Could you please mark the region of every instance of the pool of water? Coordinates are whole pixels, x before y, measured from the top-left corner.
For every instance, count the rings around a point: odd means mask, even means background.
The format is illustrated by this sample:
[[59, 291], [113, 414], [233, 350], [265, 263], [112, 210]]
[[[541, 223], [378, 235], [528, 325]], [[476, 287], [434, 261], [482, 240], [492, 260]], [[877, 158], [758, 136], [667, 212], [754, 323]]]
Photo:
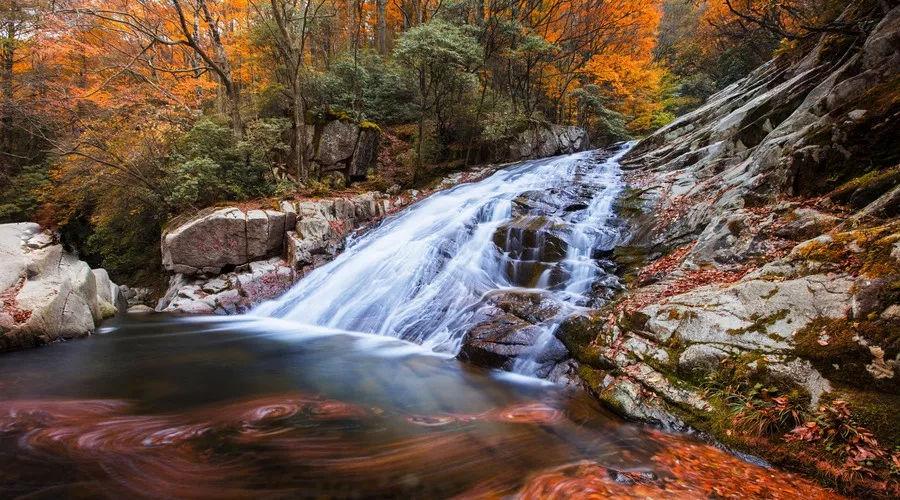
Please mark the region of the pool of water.
[[324, 498], [398, 497], [406, 498], [487, 497], [563, 498], [584, 496], [693, 497], [731, 492], [788, 498], [828, 496], [825, 490], [788, 474], [749, 464], [688, 437], [671, 435], [625, 422], [604, 410], [585, 392], [514, 374], [477, 368], [402, 340], [372, 335], [344, 333], [271, 318], [188, 318], [159, 315], [132, 315], [108, 321], [94, 337], [0, 356], [0, 497], [56, 498], [67, 497], [247, 498], [313, 497]]

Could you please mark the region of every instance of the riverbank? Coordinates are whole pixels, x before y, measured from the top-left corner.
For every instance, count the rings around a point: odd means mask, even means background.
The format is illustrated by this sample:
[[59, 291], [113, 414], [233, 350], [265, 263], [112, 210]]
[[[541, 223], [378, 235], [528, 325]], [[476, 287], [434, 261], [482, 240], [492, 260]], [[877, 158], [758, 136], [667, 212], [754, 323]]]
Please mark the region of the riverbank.
[[825, 35], [801, 58], [780, 57], [714, 97], [705, 105], [640, 142], [623, 161], [630, 188], [619, 203], [619, 214], [629, 219], [629, 238], [615, 252], [628, 288], [613, 304], [562, 326], [561, 337], [581, 365], [580, 374], [591, 391], [622, 415], [670, 428], [698, 428], [729, 445], [804, 472], [853, 494], [891, 496], [899, 493], [898, 366], [900, 359], [898, 272], [900, 268], [900, 199], [895, 166], [900, 154], [895, 132], [900, 126], [894, 83], [897, 79], [900, 8], [886, 15], [870, 22], [872, 29], [860, 37]]

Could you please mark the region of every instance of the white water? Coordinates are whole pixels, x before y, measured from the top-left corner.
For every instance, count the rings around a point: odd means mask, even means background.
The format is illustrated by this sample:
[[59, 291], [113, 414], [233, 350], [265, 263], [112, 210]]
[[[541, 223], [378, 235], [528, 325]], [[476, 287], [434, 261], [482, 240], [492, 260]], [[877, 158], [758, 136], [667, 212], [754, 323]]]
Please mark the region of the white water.
[[[611, 206], [623, 187], [618, 161], [627, 151], [627, 146], [608, 159], [596, 161], [590, 152], [527, 162], [501, 170], [481, 182], [461, 185], [435, 194], [386, 219], [378, 227], [348, 243], [346, 250], [331, 262], [313, 271], [279, 299], [258, 306], [253, 315], [277, 317], [311, 325], [395, 337], [419, 343], [436, 351], [457, 353], [466, 332], [472, 327], [478, 304], [492, 290], [516, 288], [522, 283], [520, 268], [548, 267], [537, 280], [525, 285], [546, 290], [573, 308], [584, 304], [593, 284], [604, 279], [614, 281], [614, 276], [606, 275], [590, 255], [597, 250], [609, 250], [617, 243], [618, 233], [609, 222], [613, 215]], [[513, 202], [521, 193], [575, 187], [590, 193], [581, 204], [552, 220], [565, 222], [568, 247], [561, 263], [515, 262], [493, 242], [496, 229], [512, 219]], [[535, 356], [552, 336], [558, 321], [546, 327], [534, 349]], [[538, 363], [527, 359], [517, 361], [513, 371], [533, 374]]]

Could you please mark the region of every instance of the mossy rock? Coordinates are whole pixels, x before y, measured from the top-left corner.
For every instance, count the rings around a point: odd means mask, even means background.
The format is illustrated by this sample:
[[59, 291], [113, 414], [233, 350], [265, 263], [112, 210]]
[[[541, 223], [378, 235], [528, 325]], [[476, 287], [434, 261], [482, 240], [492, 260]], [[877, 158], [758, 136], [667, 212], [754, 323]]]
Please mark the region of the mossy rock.
[[894, 246], [900, 239], [900, 222], [895, 221], [888, 224], [828, 235], [810, 240], [799, 245], [792, 251], [791, 257], [795, 260], [805, 260], [831, 264], [845, 272], [854, 272], [866, 277], [874, 278], [897, 274], [898, 260], [891, 255]]
[[561, 323], [555, 334], [569, 351], [575, 360], [582, 364], [588, 365], [596, 368], [607, 369], [616, 368], [611, 363], [600, 355], [603, 342], [604, 328], [602, 322], [596, 317], [581, 315], [575, 315], [569, 317]]
[[579, 376], [585, 383], [589, 389], [589, 390], [599, 392], [604, 378], [607, 372], [582, 364], [578, 366], [577, 372]]
[[863, 389], [874, 389], [900, 395], [900, 385], [897, 372], [892, 378], [875, 379], [866, 367], [873, 362], [873, 355], [868, 346], [876, 346], [884, 350], [884, 360], [894, 360], [900, 350], [900, 324], [895, 320], [854, 321], [845, 319], [828, 319], [820, 318], [812, 322], [796, 334], [794, 352], [798, 356], [809, 360], [827, 379]]
[[622, 245], [616, 247], [613, 251], [613, 260], [618, 266], [624, 282], [629, 285], [635, 282], [637, 278], [637, 270], [644, 266], [649, 258], [646, 249], [640, 246]]
[[854, 178], [834, 190], [829, 196], [833, 200], [850, 205], [857, 208], [861, 208], [874, 201], [885, 192], [900, 183], [900, 165], [884, 170], [874, 170]]
[[644, 200], [642, 197], [644, 191], [630, 187], [626, 187], [614, 203], [614, 211], [620, 216], [627, 219], [633, 219], [644, 215]]
[[[750, 317], [751, 324], [746, 327], [726, 330], [729, 335], [742, 335], [748, 333], [758, 333], [764, 335], [768, 332], [768, 327], [785, 318], [791, 313], [788, 309], [783, 309], [771, 314], [764, 316], [754, 313]], [[780, 341], [780, 337], [775, 339]]]

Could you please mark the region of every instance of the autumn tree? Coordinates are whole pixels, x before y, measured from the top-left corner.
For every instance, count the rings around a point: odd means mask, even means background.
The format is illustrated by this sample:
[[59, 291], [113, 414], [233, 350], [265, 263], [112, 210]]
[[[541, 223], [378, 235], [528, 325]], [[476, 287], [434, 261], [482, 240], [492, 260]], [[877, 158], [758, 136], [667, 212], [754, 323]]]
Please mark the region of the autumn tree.
[[[211, 72], [220, 88], [234, 136], [238, 140], [243, 137], [244, 125], [241, 113], [241, 85], [235, 78], [231, 57], [226, 49], [225, 27], [234, 20], [226, 17], [225, 12], [230, 5], [226, 2], [213, 2], [209, 0], [169, 0], [165, 2], [133, 2], [126, 0], [89, 0], [76, 2], [60, 12], [71, 17], [74, 23], [91, 22], [105, 36], [96, 42], [122, 54], [120, 69], [149, 83], [158, 82], [160, 74], [175, 80], [187, 78], [200, 79]], [[166, 85], [152, 85], [169, 99], [174, 97]]]

